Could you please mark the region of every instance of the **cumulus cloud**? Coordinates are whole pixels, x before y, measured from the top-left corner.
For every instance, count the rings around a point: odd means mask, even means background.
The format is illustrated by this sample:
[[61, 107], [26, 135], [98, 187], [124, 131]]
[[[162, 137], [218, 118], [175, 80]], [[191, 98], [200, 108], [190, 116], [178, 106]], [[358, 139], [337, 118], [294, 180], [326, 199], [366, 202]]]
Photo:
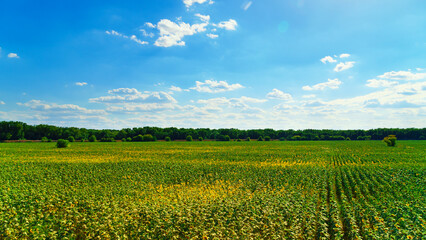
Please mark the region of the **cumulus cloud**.
[[205, 22], [209, 22], [210, 20], [210, 16], [208, 15], [195, 14], [195, 16], [199, 17], [201, 21]]
[[145, 41], [143, 41], [139, 39], [134, 35], [130, 36], [130, 37], [126, 35], [120, 33], [114, 30], [110, 30], [112, 31], [105, 31], [105, 33], [109, 35], [118, 36], [126, 39], [130, 39], [130, 40], [142, 45], [145, 45], [149, 43]]
[[163, 19], [156, 25], [160, 33], [160, 37], [155, 41], [154, 45], [161, 47], [181, 46], [185, 46], [185, 42], [182, 40], [184, 36], [193, 35], [197, 33], [206, 31], [205, 27], [209, 24], [205, 22], [200, 24], [195, 24], [191, 25], [187, 23], [182, 22], [178, 23], [173, 22], [167, 19]]
[[387, 72], [382, 75], [378, 76], [380, 78], [392, 80], [403, 80], [407, 81], [420, 80], [426, 79], [426, 73], [413, 73], [410, 71], [390, 71], [392, 72]]
[[350, 61], [348, 62], [344, 62], [337, 64], [335, 68], [334, 69], [335, 72], [338, 72], [343, 71], [349, 69], [353, 67], [355, 63], [354, 61]]
[[327, 105], [328, 104], [322, 101], [308, 101], [310, 102], [306, 102], [302, 105], [305, 107], [322, 107]]
[[87, 82], [76, 82], [75, 85], [78, 86], [83, 86], [87, 85]]
[[366, 86], [374, 88], [385, 87], [390, 87], [395, 85], [398, 84], [397, 82], [393, 81], [389, 81], [381, 79], [379, 80], [375, 79], [371, 79], [366, 81], [368, 82], [366, 85]]
[[340, 58], [346, 58], [350, 57], [350, 54], [348, 54], [344, 53], [340, 55]]
[[210, 34], [206, 34], [206, 36], [212, 39], [214, 39], [220, 37], [216, 34], [208, 33]]
[[144, 37], [148, 37], [152, 38], [156, 35], [153, 33], [149, 33], [144, 29], [140, 29], [140, 31]]
[[19, 56], [15, 53], [9, 53], [8, 56], [8, 58], [19, 58]]
[[246, 11], [251, 7], [252, 3], [252, 1], [251, 1], [244, 3], [242, 7], [244, 11]]
[[347, 99], [339, 99], [328, 102], [334, 105], [341, 105], [345, 107], [358, 107], [363, 106], [372, 102], [376, 102], [382, 105], [390, 105], [400, 101], [405, 101], [413, 104], [426, 106], [426, 98], [423, 97], [426, 96], [426, 82], [419, 82], [415, 83], [409, 83], [396, 85], [365, 95]]
[[317, 84], [313, 86], [303, 86], [302, 89], [306, 91], [319, 90], [324, 90], [328, 88], [333, 89], [338, 89], [342, 82], [336, 78], [337, 79], [328, 79], [328, 81], [326, 82]]
[[230, 19], [227, 21], [223, 21], [217, 24], [212, 25], [215, 26], [216, 26], [216, 27], [228, 30], [234, 31], [238, 25], [238, 24], [234, 19]]
[[271, 93], [270, 91], [267, 95], [266, 94], [267, 98], [271, 99], [288, 100], [292, 100], [292, 96], [290, 94], [286, 93], [283, 92], [277, 89], [273, 89]]
[[109, 90], [108, 92], [109, 94], [122, 95], [139, 95], [143, 94], [136, 89], [134, 88], [119, 88], [117, 89]]
[[212, 4], [215, 2], [211, 0], [183, 0], [183, 2], [187, 8], [191, 7], [194, 3], [202, 4], [206, 2], [210, 3], [208, 4]]
[[263, 103], [267, 101], [266, 99], [260, 99], [243, 96], [239, 98], [227, 98], [225, 97], [208, 99], [204, 100], [198, 100], [197, 103], [206, 105], [202, 108], [206, 108], [215, 109], [215, 111], [223, 111], [222, 107], [233, 109], [233, 112], [238, 111], [239, 113], [250, 114], [262, 113], [265, 112], [261, 109], [257, 107], [252, 106], [252, 104], [258, 104]]
[[0, 101], [0, 105], [5, 105], [5, 102], [4, 101]]
[[204, 82], [196, 81], [196, 87], [190, 88], [199, 92], [216, 93], [228, 91], [231, 91], [239, 89], [244, 87], [242, 85], [237, 83], [235, 84], [229, 84], [225, 81], [207, 80]]
[[325, 64], [326, 63], [328, 62], [331, 63], [337, 62], [338, 61], [332, 58], [334, 57], [328, 56], [325, 57], [319, 60], [321, 61], [321, 62]]
[[17, 103], [18, 105], [28, 107], [33, 110], [42, 112], [45, 114], [51, 115], [70, 116], [77, 116], [81, 114], [84, 115], [104, 115], [107, 113], [103, 110], [96, 110], [88, 109], [72, 104], [62, 104], [50, 103], [44, 102], [40, 100], [31, 100], [31, 101], [24, 103]]
[[182, 92], [183, 91], [182, 88], [174, 86], [172, 86], [169, 88], [171, 91], [178, 92]]
[[176, 103], [177, 101], [171, 96], [167, 93], [163, 92], [146, 92], [142, 93], [137, 90], [133, 88], [120, 88], [118, 89], [111, 90], [107, 93], [112, 94], [109, 96], [105, 96], [94, 98], [89, 99], [90, 102], [99, 103], [113, 104], [134, 103]]
[[150, 28], [156, 28], [156, 25], [155, 25], [150, 22], [146, 22], [145, 25]]

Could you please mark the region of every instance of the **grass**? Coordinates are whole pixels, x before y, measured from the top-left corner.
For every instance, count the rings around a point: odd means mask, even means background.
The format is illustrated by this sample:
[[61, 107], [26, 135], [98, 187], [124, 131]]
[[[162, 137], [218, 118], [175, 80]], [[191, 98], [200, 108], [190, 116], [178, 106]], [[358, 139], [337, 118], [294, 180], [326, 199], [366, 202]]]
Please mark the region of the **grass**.
[[380, 141], [341, 141], [337, 142], [220, 142], [86, 143], [75, 142], [67, 149], [57, 149], [54, 143], [0, 143], [0, 239], [89, 239], [93, 238], [108, 239], [187, 239], [236, 239], [265, 239], [357, 239], [421, 239], [425, 235], [426, 141], [398, 141], [396, 147], [390, 148]]

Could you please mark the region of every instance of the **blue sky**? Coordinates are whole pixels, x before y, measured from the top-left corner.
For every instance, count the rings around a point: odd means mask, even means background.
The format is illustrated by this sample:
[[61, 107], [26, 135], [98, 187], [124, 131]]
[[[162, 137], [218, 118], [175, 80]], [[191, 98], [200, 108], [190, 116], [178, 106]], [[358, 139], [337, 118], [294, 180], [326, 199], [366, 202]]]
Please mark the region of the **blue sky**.
[[93, 128], [118, 128], [142, 126], [176, 127], [308, 129], [366, 129], [382, 127], [426, 127], [426, 2], [422, 0], [389, 1], [310, 0], [226, 0], [100, 1], [41, 1], [15, 0], [3, 2], [0, 11], [0, 120], [13, 120], [36, 124], [47, 124]]

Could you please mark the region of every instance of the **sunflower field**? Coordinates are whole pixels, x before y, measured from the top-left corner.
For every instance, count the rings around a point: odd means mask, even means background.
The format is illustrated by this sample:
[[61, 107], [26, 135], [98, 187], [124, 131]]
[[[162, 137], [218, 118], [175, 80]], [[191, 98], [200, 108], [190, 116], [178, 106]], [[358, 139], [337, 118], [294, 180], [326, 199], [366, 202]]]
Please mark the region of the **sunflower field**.
[[67, 148], [60, 149], [55, 147], [55, 143], [0, 143], [0, 239], [426, 239], [426, 141], [398, 141], [397, 147], [389, 148], [380, 141], [278, 142], [198, 142], [118, 142], [110, 143], [74, 142]]

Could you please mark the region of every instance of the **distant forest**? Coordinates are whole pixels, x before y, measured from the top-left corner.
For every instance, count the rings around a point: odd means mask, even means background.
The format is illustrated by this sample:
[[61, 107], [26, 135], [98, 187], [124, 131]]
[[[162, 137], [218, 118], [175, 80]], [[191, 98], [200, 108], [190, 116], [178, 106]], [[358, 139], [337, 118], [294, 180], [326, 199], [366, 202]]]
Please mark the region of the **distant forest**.
[[426, 128], [408, 128], [404, 129], [396, 128], [382, 128], [366, 130], [331, 130], [327, 129], [319, 130], [312, 129], [300, 130], [285, 130], [263, 129], [242, 130], [232, 128], [228, 129], [190, 128], [179, 128], [171, 127], [167, 128], [151, 127], [144, 127], [126, 128], [119, 130], [111, 130], [107, 129], [101, 130], [90, 129], [71, 127], [60, 127], [49, 125], [29, 125], [22, 122], [2, 121], [0, 124], [0, 141], [11, 140], [41, 140], [42, 138], [52, 140], [74, 138], [77, 140], [83, 140], [91, 138], [101, 139], [135, 141], [142, 140], [144, 135], [152, 135], [154, 140], [185, 140], [190, 135], [194, 140], [205, 139], [224, 141], [235, 139], [254, 139], [298, 141], [299, 140], [311, 141], [320, 140], [380, 140], [389, 135], [396, 135], [399, 140], [422, 140], [426, 139]]

